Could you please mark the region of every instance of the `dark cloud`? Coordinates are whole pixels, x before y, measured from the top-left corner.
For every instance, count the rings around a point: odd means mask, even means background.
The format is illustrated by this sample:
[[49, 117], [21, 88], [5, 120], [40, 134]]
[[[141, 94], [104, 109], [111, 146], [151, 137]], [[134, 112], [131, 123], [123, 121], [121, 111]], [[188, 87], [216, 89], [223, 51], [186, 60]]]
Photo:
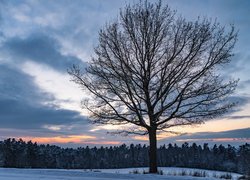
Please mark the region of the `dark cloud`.
[[37, 104], [41, 99], [45, 100], [48, 98], [52, 99], [54, 97], [49, 97], [49, 95], [39, 90], [33, 82], [33, 78], [32, 77], [13, 67], [10, 67], [10, 65], [6, 65], [0, 64], [0, 96], [1, 100], [6, 99], [10, 99], [17, 100], [21, 102], [30, 103], [35, 103]]
[[242, 106], [246, 105], [249, 101], [250, 100], [249, 97], [246, 97], [238, 95], [233, 95], [229, 97], [228, 96], [228, 101], [232, 102], [236, 102], [237, 103], [241, 106]]
[[16, 37], [9, 39], [3, 44], [3, 48], [12, 58], [15, 62], [17, 62], [29, 60], [48, 65], [52, 67], [57, 70], [66, 72], [67, 68], [71, 67], [73, 63], [74, 64], [84, 64], [81, 60], [74, 56], [63, 55], [59, 52], [60, 48], [59, 44], [55, 39], [50, 37], [43, 34], [32, 34], [26, 38], [22, 39], [23, 38]]
[[232, 116], [226, 117], [229, 119], [250, 119], [250, 114], [249, 116], [243, 115], [241, 116]]
[[54, 100], [53, 96], [47, 94], [38, 89], [33, 83], [33, 78], [15, 69], [9, 67], [5, 65], [0, 65], [0, 116], [0, 120], [1, 128], [37, 129], [41, 128], [45, 125], [71, 125], [75, 123], [78, 123], [82, 125], [86, 124], [86, 119], [78, 112], [69, 110], [61, 109], [55, 106], [47, 106], [42, 104], [45, 102], [49, 102]]
[[1, 127], [10, 128], [19, 128], [23, 129], [38, 128], [42, 128], [44, 124], [45, 125], [68, 125], [73, 124], [80, 121], [84, 121], [84, 118], [80, 116], [79, 112], [69, 110], [59, 109], [44, 106], [35, 104], [34, 105], [25, 103], [26, 102], [21, 102], [17, 100], [1, 99], [0, 104], [1, 109], [0, 110], [1, 118], [0, 116]]
[[246, 128], [242, 129], [238, 129], [226, 131], [218, 132], [207, 132], [191, 133], [164, 139], [159, 141], [160, 144], [169, 143], [169, 142], [173, 143], [183, 144], [181, 143], [187, 142], [191, 143], [194, 142], [199, 144], [208, 143], [210, 144], [208, 145], [218, 144], [222, 144], [241, 145], [244, 143], [249, 143], [250, 141], [250, 128]]
[[243, 129], [239, 129], [227, 131], [217, 132], [205, 132], [190, 134], [178, 137], [180, 138], [178, 139], [205, 139], [226, 138], [250, 138], [250, 128], [245, 128]]

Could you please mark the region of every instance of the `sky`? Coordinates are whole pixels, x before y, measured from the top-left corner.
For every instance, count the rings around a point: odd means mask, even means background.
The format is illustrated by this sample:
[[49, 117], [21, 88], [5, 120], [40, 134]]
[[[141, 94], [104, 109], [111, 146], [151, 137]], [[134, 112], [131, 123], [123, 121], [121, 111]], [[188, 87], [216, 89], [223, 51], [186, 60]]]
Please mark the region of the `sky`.
[[[59, 145], [66, 147], [112, 145], [118, 145], [124, 143], [147, 143], [147, 136], [116, 136], [106, 133], [116, 129], [112, 126], [98, 126], [90, 123], [86, 110], [82, 110], [80, 104], [82, 97], [90, 95], [71, 82], [67, 71], [74, 63], [84, 67], [94, 54], [93, 49], [98, 43], [98, 31], [108, 22], [112, 21], [118, 17], [119, 10], [129, 3], [134, 4], [138, 0], [73, 0], [20, 0], [0, 0], [0, 140], [12, 137], [35, 141], [39, 143], [47, 143]], [[227, 78], [240, 79], [237, 89], [231, 98], [237, 100], [238, 104], [233, 113], [217, 119], [209, 121], [201, 125], [174, 129], [184, 134], [180, 136], [163, 133], [158, 134], [159, 144], [191, 142], [201, 143], [206, 142], [212, 144], [219, 143], [237, 145], [250, 142], [250, 11], [250, 0], [188, 0], [163, 0], [162, 4], [167, 4], [180, 15], [189, 20], [195, 20], [198, 16], [216, 19], [225, 27], [234, 24], [239, 33], [238, 41], [234, 49], [235, 55], [230, 63], [221, 69], [221, 73]], [[152, 0], [148, 2], [158, 2]]]

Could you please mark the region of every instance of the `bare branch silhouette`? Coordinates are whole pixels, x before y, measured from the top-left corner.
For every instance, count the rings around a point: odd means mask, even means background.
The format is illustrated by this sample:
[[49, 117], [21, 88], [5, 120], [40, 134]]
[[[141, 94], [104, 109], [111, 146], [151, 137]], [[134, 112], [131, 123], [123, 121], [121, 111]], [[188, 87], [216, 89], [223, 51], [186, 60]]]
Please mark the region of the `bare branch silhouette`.
[[[99, 32], [99, 43], [95, 50], [95, 56], [91, 61], [85, 72], [81, 68], [74, 66], [69, 70], [72, 80], [83, 88], [89, 90], [93, 96], [89, 98], [83, 103], [84, 107], [90, 111], [92, 120], [96, 123], [117, 125], [130, 124], [141, 127], [146, 131], [142, 134], [149, 134], [150, 146], [150, 172], [154, 173], [157, 172], [156, 156], [156, 132], [177, 126], [189, 125], [202, 123], [207, 120], [219, 117], [227, 112], [235, 104], [227, 101], [227, 97], [234, 91], [237, 85], [237, 80], [226, 81], [219, 75], [218, 68], [222, 65], [229, 62], [232, 55], [232, 50], [237, 39], [237, 33], [232, 25], [230, 31], [215, 21], [204, 18], [199, 18], [195, 21], [188, 21], [181, 17], [177, 18], [174, 12], [168, 6], [162, 7], [161, 2], [154, 4], [141, 2], [133, 6], [128, 5], [121, 11], [119, 20], [108, 24]], [[141, 134], [138, 132], [126, 130], [121, 132]]]

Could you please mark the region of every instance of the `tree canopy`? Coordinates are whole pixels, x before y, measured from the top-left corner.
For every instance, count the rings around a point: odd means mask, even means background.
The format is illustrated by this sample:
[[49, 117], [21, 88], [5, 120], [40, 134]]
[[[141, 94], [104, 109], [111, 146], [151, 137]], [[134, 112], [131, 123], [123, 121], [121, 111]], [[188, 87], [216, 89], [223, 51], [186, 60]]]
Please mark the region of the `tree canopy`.
[[234, 91], [238, 80], [225, 81], [218, 71], [220, 66], [230, 61], [233, 48], [237, 39], [237, 34], [234, 27], [228, 28], [221, 26], [218, 22], [205, 18], [198, 18], [194, 21], [189, 21], [182, 17], [177, 17], [176, 12], [171, 10], [167, 5], [163, 6], [161, 2], [153, 4], [146, 1], [133, 5], [128, 5], [120, 11], [119, 19], [109, 23], [99, 31], [99, 42], [95, 50], [95, 54], [85, 71], [75, 65], [69, 71], [73, 81], [89, 91], [93, 95], [83, 101], [83, 105], [91, 112], [90, 118], [95, 123], [119, 125], [130, 124], [135, 126], [120, 131], [126, 133], [149, 134], [151, 156], [150, 161], [150, 172], [156, 172], [156, 132], [178, 126], [199, 124], [207, 120], [219, 117], [227, 112], [235, 104], [226, 98]]

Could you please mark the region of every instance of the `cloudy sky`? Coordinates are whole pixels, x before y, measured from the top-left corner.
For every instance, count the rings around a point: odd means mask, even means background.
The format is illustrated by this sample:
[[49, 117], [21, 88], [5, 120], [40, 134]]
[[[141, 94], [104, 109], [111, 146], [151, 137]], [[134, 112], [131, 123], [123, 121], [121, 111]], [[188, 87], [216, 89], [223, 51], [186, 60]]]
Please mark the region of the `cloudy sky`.
[[[15, 137], [45, 143], [59, 144], [65, 146], [94, 145], [112, 145], [124, 143], [147, 143], [147, 137], [133, 136], [128, 137], [112, 136], [105, 132], [112, 131], [112, 127], [100, 127], [90, 124], [85, 111], [80, 109], [80, 101], [86, 94], [70, 81], [67, 70], [72, 64], [79, 64], [84, 66], [93, 54], [93, 49], [97, 44], [99, 29], [104, 26], [106, 22], [111, 21], [117, 17], [120, 9], [127, 3], [138, 2], [134, 0], [93, 0], [89, 1], [81, 0], [21, 0], [0, 0], [0, 140], [10, 137]], [[222, 69], [222, 74], [230, 78], [240, 79], [239, 85], [235, 93], [231, 98], [236, 99], [239, 103], [234, 113], [198, 126], [194, 126], [183, 129], [179, 128], [175, 130], [186, 134], [181, 136], [175, 136], [167, 134], [159, 134], [160, 143], [176, 142], [181, 143], [185, 141], [192, 142], [227, 143], [238, 145], [246, 142], [250, 143], [250, 19], [250, 1], [246, 0], [206, 0], [202, 1], [196, 0], [173, 0], [171, 1], [163, 1], [163, 4], [168, 4], [172, 9], [176, 9], [178, 14], [183, 16], [190, 20], [194, 20], [198, 16], [216, 18], [223, 25], [228, 26], [233, 23], [239, 31], [238, 41], [234, 51], [235, 55], [231, 63]]]

